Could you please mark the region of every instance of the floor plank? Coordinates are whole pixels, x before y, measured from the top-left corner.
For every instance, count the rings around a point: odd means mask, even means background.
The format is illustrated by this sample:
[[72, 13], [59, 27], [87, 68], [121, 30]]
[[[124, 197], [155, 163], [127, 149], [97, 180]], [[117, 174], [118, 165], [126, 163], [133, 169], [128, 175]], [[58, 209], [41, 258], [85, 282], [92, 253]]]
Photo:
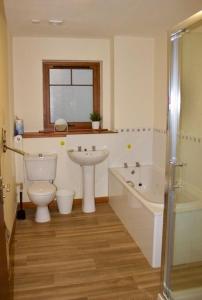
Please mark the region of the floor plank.
[[34, 222], [34, 213], [33, 209], [27, 209], [27, 219], [23, 221], [17, 220], [14, 244], [14, 300], [47, 300], [140, 300], [152, 300], [156, 299], [160, 284], [160, 273], [159, 269], [152, 269], [149, 265], [138, 247], [108, 204], [98, 204], [96, 213], [86, 214], [82, 213], [81, 209], [77, 205], [71, 215], [60, 215], [55, 208], [51, 208], [51, 212], [52, 218], [50, 223], [42, 224], [38, 224]]
[[195, 262], [197, 263], [192, 263], [179, 265], [177, 266], [173, 266], [171, 274], [171, 288], [173, 291], [177, 291], [198, 288], [202, 288], [202, 262]]

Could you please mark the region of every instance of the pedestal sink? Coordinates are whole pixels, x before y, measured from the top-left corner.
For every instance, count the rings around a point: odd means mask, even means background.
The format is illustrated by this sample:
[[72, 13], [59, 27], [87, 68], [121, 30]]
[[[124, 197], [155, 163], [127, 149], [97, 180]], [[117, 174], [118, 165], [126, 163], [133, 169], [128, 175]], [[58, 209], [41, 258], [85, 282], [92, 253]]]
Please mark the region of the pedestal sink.
[[95, 165], [102, 162], [108, 157], [109, 153], [108, 149], [94, 150], [79, 151], [71, 149], [67, 151], [68, 155], [71, 160], [78, 164], [82, 167], [83, 191], [83, 197], [82, 208], [85, 213], [88, 213], [95, 212]]

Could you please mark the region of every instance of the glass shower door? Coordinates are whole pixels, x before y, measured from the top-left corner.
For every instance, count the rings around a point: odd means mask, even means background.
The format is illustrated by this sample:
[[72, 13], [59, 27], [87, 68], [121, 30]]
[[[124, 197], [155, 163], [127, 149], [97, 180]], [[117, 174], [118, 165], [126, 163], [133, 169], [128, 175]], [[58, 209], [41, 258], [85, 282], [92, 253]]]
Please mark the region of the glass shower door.
[[169, 299], [189, 300], [202, 299], [202, 28], [201, 23], [194, 27], [188, 30], [179, 32], [171, 37], [171, 67], [170, 90], [169, 119], [169, 140], [170, 144], [169, 183], [167, 207], [167, 232], [166, 255], [164, 278], [164, 295]]

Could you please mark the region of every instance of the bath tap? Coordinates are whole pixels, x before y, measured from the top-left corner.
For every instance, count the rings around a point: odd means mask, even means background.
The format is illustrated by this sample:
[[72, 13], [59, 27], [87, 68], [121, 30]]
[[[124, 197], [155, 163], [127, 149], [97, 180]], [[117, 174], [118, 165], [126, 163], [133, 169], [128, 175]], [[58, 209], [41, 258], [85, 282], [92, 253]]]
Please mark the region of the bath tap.
[[92, 151], [96, 151], [96, 146], [94, 144], [92, 147]]
[[81, 152], [82, 151], [82, 147], [80, 146], [78, 146], [78, 151]]
[[127, 162], [124, 162], [124, 168], [128, 168], [128, 166]]
[[125, 182], [130, 185], [130, 186], [134, 188], [135, 186], [134, 182], [133, 182], [129, 180]]
[[136, 162], [136, 167], [140, 167], [140, 163], [138, 162]]

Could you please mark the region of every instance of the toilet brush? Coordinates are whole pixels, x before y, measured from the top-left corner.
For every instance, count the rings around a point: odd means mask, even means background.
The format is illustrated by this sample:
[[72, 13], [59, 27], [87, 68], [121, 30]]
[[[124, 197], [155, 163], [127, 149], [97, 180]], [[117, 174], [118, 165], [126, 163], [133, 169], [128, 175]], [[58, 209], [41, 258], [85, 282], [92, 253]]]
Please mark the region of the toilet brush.
[[26, 219], [25, 209], [24, 211], [23, 208], [22, 196], [23, 192], [23, 185], [21, 182], [20, 187], [20, 207], [18, 211], [17, 212], [17, 219], [22, 220]]

